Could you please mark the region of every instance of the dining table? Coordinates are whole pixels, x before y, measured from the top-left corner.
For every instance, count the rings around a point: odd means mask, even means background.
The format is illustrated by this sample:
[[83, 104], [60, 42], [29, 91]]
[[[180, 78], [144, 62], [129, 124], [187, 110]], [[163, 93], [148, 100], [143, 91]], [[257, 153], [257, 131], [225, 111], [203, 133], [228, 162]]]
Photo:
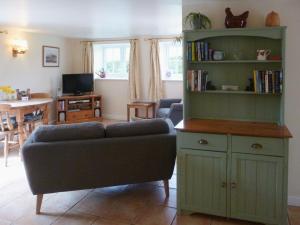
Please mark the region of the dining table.
[[26, 135], [24, 131], [24, 116], [31, 113], [35, 112], [40, 109], [43, 113], [43, 118], [42, 120], [43, 124], [48, 124], [48, 105], [53, 102], [53, 98], [31, 98], [33, 99], [25, 100], [8, 100], [0, 101], [0, 104], [10, 105], [10, 109], [9, 113], [10, 115], [14, 115], [16, 116], [16, 120], [18, 127], [19, 141], [20, 149], [21, 149], [23, 145], [26, 138]]

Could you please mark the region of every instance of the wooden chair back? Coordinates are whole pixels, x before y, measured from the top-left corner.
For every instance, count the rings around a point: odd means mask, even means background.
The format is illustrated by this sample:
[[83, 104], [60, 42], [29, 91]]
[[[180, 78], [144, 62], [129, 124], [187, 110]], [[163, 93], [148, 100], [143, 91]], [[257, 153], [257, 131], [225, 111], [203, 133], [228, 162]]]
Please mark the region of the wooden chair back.
[[50, 94], [46, 93], [31, 93], [31, 98], [50, 98], [51, 97]]
[[[0, 132], [4, 132], [6, 129], [11, 130], [13, 130], [14, 129], [10, 119], [10, 115], [9, 115], [11, 107], [9, 104], [0, 104]], [[3, 122], [6, 121], [5, 123]]]

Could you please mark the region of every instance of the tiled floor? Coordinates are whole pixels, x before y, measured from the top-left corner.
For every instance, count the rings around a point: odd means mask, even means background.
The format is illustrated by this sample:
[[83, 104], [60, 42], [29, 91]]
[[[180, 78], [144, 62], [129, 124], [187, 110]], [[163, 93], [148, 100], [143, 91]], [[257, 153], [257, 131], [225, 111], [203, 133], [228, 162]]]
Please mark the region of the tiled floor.
[[[1, 145], [0, 148], [0, 225], [107, 225], [239, 225], [254, 224], [249, 223], [218, 218], [198, 214], [177, 216], [176, 213], [176, 175], [173, 176], [170, 185], [170, 197], [165, 199], [164, 191], [162, 182], [156, 182], [137, 185], [128, 185], [115, 187], [50, 194], [44, 196], [41, 215], [35, 215], [35, 198], [30, 192], [22, 164], [19, 159], [16, 151], [10, 153], [9, 162], [9, 166], [4, 169], [3, 162], [3, 153]], [[300, 225], [300, 208], [289, 207], [291, 225]]]

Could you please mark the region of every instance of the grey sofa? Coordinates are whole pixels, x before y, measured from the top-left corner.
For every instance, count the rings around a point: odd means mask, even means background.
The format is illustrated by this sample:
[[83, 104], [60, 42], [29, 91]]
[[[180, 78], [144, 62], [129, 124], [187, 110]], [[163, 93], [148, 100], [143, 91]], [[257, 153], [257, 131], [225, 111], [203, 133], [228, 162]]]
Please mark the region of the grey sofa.
[[174, 125], [177, 125], [183, 118], [183, 104], [180, 102], [183, 100], [179, 99], [161, 99], [159, 102], [157, 111], [156, 112], [156, 117], [159, 118], [168, 118], [172, 121]]
[[51, 125], [39, 127], [28, 139], [25, 143], [22, 150], [23, 158], [29, 185], [33, 194], [37, 196], [36, 214], [40, 213], [43, 195], [47, 193], [96, 188], [110, 186], [164, 180], [166, 196], [169, 194], [168, 181], [172, 175], [174, 167], [176, 154], [176, 136], [171, 122], [166, 121], [162, 119], [153, 119], [133, 122], [110, 125], [105, 129], [101, 123], [94, 122], [68, 125]]

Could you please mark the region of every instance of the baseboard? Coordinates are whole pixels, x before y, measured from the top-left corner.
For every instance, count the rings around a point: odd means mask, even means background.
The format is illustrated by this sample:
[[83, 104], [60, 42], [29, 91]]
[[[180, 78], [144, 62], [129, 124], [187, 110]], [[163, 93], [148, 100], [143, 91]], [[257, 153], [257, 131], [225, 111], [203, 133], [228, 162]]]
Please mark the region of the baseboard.
[[105, 119], [118, 120], [127, 120], [126, 116], [121, 114], [103, 114], [103, 116]]
[[295, 206], [300, 206], [300, 197], [298, 196], [288, 196], [288, 205]]

